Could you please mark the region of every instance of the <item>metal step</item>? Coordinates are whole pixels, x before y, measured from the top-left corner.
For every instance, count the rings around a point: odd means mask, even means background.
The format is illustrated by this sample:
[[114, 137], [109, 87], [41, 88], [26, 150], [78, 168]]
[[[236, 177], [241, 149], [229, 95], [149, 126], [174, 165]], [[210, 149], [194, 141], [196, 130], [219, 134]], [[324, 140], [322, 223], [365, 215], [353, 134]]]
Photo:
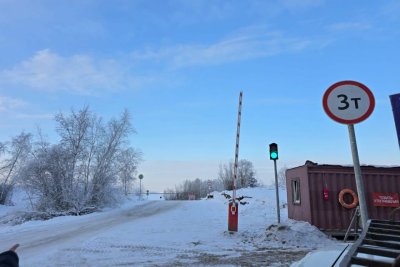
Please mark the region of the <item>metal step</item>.
[[377, 220], [369, 220], [366, 227], [363, 230], [358, 239], [351, 247], [343, 258], [340, 264], [341, 267], [346, 267], [354, 265], [368, 266], [385, 267], [393, 266], [397, 258], [400, 258], [400, 222]]
[[[377, 260], [364, 258], [360, 257], [352, 257], [351, 265], [352, 264], [364, 266], [384, 267], [392, 267], [392, 263], [390, 262], [385, 262]], [[350, 264], [349, 266], [351, 266]]]
[[389, 234], [396, 235], [400, 236], [400, 230], [393, 230], [393, 229], [373, 227], [371, 226], [369, 229], [370, 232], [372, 233], [376, 233]]
[[358, 246], [357, 252], [360, 253], [368, 254], [372, 255], [376, 255], [384, 257], [395, 258], [399, 256], [400, 254], [400, 250], [389, 249], [363, 245], [359, 247]]

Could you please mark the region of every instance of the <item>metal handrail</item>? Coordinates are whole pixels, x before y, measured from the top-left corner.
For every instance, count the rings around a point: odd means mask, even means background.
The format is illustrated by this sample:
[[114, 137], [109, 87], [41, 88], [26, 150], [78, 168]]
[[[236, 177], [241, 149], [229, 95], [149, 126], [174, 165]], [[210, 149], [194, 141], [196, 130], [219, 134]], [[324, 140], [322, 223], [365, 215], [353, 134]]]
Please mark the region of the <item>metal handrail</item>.
[[389, 216], [389, 220], [392, 221], [394, 221], [394, 214], [399, 211], [400, 211], [400, 207], [398, 207], [396, 208], [390, 212]]
[[351, 228], [355, 221], [356, 221], [354, 228], [355, 230], [355, 234], [359, 233], [358, 232], [358, 218], [360, 214], [359, 213], [359, 206], [357, 206], [352, 217], [351, 221], [347, 230], [344, 238], [344, 242], [346, 242], [351, 230]]

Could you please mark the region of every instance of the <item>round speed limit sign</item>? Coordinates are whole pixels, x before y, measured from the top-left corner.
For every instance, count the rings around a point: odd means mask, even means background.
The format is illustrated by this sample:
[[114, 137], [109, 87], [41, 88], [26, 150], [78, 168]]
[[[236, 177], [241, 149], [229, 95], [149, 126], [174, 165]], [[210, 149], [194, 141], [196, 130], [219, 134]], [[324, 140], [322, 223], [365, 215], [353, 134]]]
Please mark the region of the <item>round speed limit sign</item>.
[[369, 88], [363, 84], [355, 81], [342, 81], [334, 84], [328, 88], [323, 97], [323, 107], [328, 116], [339, 123], [348, 124], [353, 124], [361, 122], [370, 116], [373, 111], [375, 104], [375, 100], [373, 95]]

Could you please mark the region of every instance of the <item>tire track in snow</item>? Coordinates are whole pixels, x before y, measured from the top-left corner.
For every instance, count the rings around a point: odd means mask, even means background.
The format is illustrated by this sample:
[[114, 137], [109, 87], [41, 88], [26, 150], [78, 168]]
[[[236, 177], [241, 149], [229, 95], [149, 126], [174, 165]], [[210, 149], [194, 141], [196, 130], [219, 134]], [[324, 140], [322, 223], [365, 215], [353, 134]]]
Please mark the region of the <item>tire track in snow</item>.
[[120, 225], [151, 216], [157, 215], [179, 207], [181, 203], [173, 201], [152, 201], [141, 205], [114, 211], [101, 212], [97, 214], [92, 214], [88, 216], [83, 216], [78, 220], [72, 220], [69, 224], [63, 223], [62, 224], [47, 222], [42, 225], [35, 225], [30, 228], [20, 232], [13, 232], [1, 234], [1, 243], [8, 244], [20, 243], [21, 245], [17, 252], [20, 256], [22, 266], [24, 259], [28, 259], [50, 253], [55, 249], [58, 250], [64, 247], [69, 246], [74, 243], [78, 243], [83, 241], [90, 237], [91, 238], [104, 231]]

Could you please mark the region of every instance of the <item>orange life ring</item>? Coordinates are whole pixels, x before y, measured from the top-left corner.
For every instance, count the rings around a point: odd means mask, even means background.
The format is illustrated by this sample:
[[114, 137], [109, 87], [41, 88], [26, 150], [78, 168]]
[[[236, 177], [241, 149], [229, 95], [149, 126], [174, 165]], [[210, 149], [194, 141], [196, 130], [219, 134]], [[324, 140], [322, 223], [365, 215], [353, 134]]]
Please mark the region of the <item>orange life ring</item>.
[[[359, 200], [357, 195], [356, 194], [353, 190], [347, 188], [342, 190], [339, 193], [339, 203], [345, 208], [350, 209], [355, 208], [358, 204]], [[344, 201], [344, 195], [346, 194], [351, 194], [351, 195], [353, 198], [353, 202], [349, 204]]]

